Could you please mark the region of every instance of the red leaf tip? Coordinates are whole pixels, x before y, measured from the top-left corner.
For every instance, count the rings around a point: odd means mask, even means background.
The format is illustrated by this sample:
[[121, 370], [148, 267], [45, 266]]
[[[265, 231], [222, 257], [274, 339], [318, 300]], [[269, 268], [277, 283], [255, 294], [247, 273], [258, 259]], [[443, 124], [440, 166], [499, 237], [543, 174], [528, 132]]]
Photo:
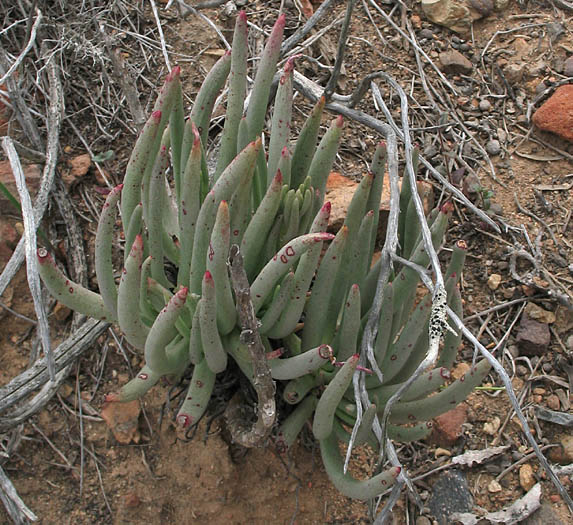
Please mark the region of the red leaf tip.
[[208, 269], [206, 272], [205, 270], [204, 279], [207, 281], [212, 281], [213, 279], [211, 272]]
[[247, 20], [247, 16], [246, 11], [242, 10], [239, 13], [238, 18], [242, 21], [246, 22]]
[[151, 115], [154, 120], [158, 122], [161, 118], [162, 114], [161, 110], [157, 110], [153, 112], [152, 115]]

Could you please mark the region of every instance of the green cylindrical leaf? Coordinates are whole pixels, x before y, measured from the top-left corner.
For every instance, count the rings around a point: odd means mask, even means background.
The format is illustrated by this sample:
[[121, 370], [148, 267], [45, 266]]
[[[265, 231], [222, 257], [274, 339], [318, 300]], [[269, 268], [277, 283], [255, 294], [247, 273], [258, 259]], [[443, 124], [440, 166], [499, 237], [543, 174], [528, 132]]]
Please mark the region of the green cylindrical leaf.
[[117, 288], [114, 277], [112, 259], [113, 230], [115, 223], [117, 213], [117, 205], [123, 185], [121, 184], [110, 192], [103, 207], [97, 229], [95, 243], [95, 265], [96, 275], [101, 296], [106, 307], [112, 314], [114, 318], [117, 318]]
[[316, 409], [313, 424], [313, 433], [316, 439], [323, 440], [327, 438], [331, 435], [335, 411], [351, 381], [358, 362], [359, 357], [356, 353], [348, 359], [330, 382], [320, 398]]
[[201, 332], [201, 339], [206, 361], [212, 372], [217, 373], [224, 371], [227, 365], [227, 354], [222, 344], [220, 335], [217, 326], [217, 304], [215, 286], [211, 273], [207, 270], [204, 276], [202, 288], [202, 303], [199, 316]]

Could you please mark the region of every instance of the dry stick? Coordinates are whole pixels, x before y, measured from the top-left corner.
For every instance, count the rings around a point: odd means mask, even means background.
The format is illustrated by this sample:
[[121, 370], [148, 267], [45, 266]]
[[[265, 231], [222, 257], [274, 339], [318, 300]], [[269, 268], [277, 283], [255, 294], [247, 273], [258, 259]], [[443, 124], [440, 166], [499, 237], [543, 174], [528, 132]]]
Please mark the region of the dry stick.
[[[471, 211], [497, 232], [501, 232], [499, 226], [484, 212], [475, 206], [463, 193], [463, 192], [454, 186], [440, 173], [421, 155], [419, 157], [420, 161], [438, 181]], [[342, 104], [331, 102], [326, 105], [327, 109], [356, 121], [384, 135], [387, 124], [361, 111], [350, 108]], [[294, 73], [294, 83], [297, 90], [304, 96], [315, 103], [320, 97], [322, 90], [318, 85], [295, 70]], [[389, 119], [389, 124], [395, 132], [398, 138], [403, 139], [403, 134], [393, 121]], [[378, 88], [373, 82], [371, 87], [375, 95], [382, 101]]]
[[[50, 104], [48, 114], [48, 138], [46, 152], [46, 160], [39, 189], [34, 206], [34, 219], [36, 228], [39, 224], [47, 207], [50, 190], [54, 179], [57, 160], [63, 99], [61, 85], [54, 56], [48, 62], [48, 72], [50, 83], [50, 91], [49, 96]], [[9, 261], [0, 276], [0, 295], [3, 293], [20, 267], [25, 257], [25, 239], [21, 238]], [[42, 150], [41, 141], [33, 146]], [[36, 124], [32, 122], [34, 128], [37, 132]], [[31, 139], [33, 136], [28, 135]]]
[[313, 28], [322, 17], [326, 13], [330, 12], [330, 8], [334, 1], [335, 0], [325, 0], [307, 21], [302, 28], [298, 29], [295, 33], [285, 40], [281, 46], [281, 56], [285, 55], [295, 47]]
[[230, 248], [229, 263], [230, 276], [236, 299], [238, 317], [241, 328], [240, 341], [247, 346], [251, 358], [253, 370], [253, 379], [252, 383], [258, 397], [257, 420], [251, 429], [247, 428], [240, 416], [240, 407], [230, 405], [226, 411], [230, 430], [233, 440], [244, 447], [251, 448], [263, 445], [270, 432], [276, 419], [276, 409], [274, 396], [275, 388], [265, 353], [265, 349], [258, 331], [258, 322], [251, 299], [249, 283], [243, 265], [243, 259], [238, 246], [234, 245]]
[[5, 82], [19, 66], [22, 62], [30, 50], [33, 46], [35, 41], [37, 32], [43, 17], [43, 16], [40, 10], [36, 8], [36, 19], [32, 27], [30, 34], [29, 40], [23, 50], [8, 70], [0, 79], [0, 85], [4, 84]]
[[125, 66], [125, 63], [120, 54], [113, 48], [111, 39], [105, 30], [104, 24], [94, 21], [102, 37], [105, 48], [113, 65], [114, 78], [117, 80], [126, 99], [137, 130], [140, 132], [147, 119], [146, 115], [139, 101], [136, 88], [135, 83], [130, 73]]
[[36, 251], [37, 247], [36, 238], [36, 227], [31, 199], [26, 184], [25, 178], [19, 157], [10, 138], [6, 136], [2, 140], [2, 146], [9, 160], [20, 198], [24, 227], [25, 251], [28, 284], [33, 300], [34, 307], [38, 321], [38, 330], [44, 353], [46, 358], [50, 381], [55, 381], [55, 370], [53, 354], [51, 350], [49, 325], [41, 294], [41, 289], [37, 263]]
[[156, 24], [159, 36], [161, 48], [165, 63], [169, 72], [171, 72], [171, 66], [168, 54], [167, 49], [159, 15], [155, 1], [156, 0], [149, 0], [150, 2], [153, 14]]
[[177, 6], [181, 17], [186, 18], [189, 14], [193, 14], [203, 20], [214, 30], [225, 46], [228, 51], [232, 48], [229, 43], [215, 23], [203, 14], [198, 11], [195, 7], [189, 5], [181, 0], [177, 0]]
[[[506, 392], [510, 400], [512, 407], [520, 422], [524, 433], [527, 439], [534, 451], [539, 461], [573, 514], [573, 501], [552, 469], [535, 440], [530, 430], [526, 419], [520, 407], [512, 386], [511, 380], [504, 368], [492, 354], [486, 349], [466, 326], [454, 311], [447, 307], [447, 314], [457, 327], [463, 334], [488, 361], [492, 366], [504, 384]], [[428, 289], [432, 290], [433, 285], [429, 277], [423, 272], [419, 272], [420, 278]], [[410, 266], [415, 270], [418, 271], [414, 264]]]
[[349, 28], [353, 10], [356, 0], [349, 0], [347, 4], [345, 15], [340, 33], [335, 61], [331, 75], [324, 90], [323, 96], [325, 97], [327, 102], [330, 100], [336, 88], [338, 80], [341, 70], [344, 58], [348, 36]]
[[19, 496], [14, 486], [6, 474], [3, 468], [0, 465], [0, 497], [7, 511], [15, 524], [23, 524], [29, 521], [37, 521], [38, 517], [29, 509]]
[[[36, 361], [34, 365], [8, 383], [0, 388], [0, 413], [4, 412], [9, 408], [25, 398], [32, 392], [48, 381], [48, 376], [45, 357]], [[102, 321], [90, 319], [83, 324], [78, 330], [73, 333], [54, 350], [54, 358], [57, 374], [61, 371], [98, 338], [110, 325]], [[17, 425], [5, 425], [11, 420], [7, 417], [5, 422], [0, 422], [0, 432]]]
[[418, 43], [411, 40], [409, 36], [393, 21], [391, 17], [386, 14], [385, 11], [372, 0], [368, 0], [369, 2], [397, 32], [415, 48], [418, 50], [436, 72], [440, 78], [451, 91], [454, 95], [458, 96], [458, 93], [451, 83], [447, 79], [440, 70], [434, 63], [424, 50], [420, 47]]

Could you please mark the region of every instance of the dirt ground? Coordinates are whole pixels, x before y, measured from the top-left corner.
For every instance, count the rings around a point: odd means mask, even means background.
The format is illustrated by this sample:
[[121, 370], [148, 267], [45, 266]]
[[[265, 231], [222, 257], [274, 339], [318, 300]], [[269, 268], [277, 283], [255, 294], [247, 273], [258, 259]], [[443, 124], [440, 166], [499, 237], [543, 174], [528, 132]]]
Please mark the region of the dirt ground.
[[[106, 394], [117, 391], [141, 364], [141, 357], [120, 347], [108, 331], [78, 361], [68, 379], [45, 408], [2, 439], [4, 445], [15, 436], [21, 441], [2, 465], [21, 497], [43, 524], [268, 524], [369, 523], [367, 505], [342, 497], [330, 484], [322, 467], [319, 450], [307, 432], [286, 458], [269, 449], [255, 449], [238, 458], [233, 455], [217, 417], [204, 420], [192, 440], [176, 431], [173, 421], [176, 401], [165, 402], [176, 390], [175, 385], [161, 384], [142, 400], [137, 428], [128, 429], [128, 443], [117, 442], [100, 414]], [[566, 307], [511, 278], [509, 251], [516, 241], [524, 243], [522, 224], [533, 245], [538, 245], [551, 282], [571, 298], [573, 240], [571, 214], [573, 207], [573, 144], [535, 129], [522, 117], [537, 94], [565, 79], [561, 65], [573, 52], [571, 14], [543, 2], [511, 3], [507, 8], [475, 23], [471, 36], [460, 36], [427, 21], [418, 4], [409, 2], [403, 17], [393, 16], [399, 25], [409, 21], [419, 38], [423, 29], [433, 32], [421, 45], [433, 61], [454, 42], [474, 58], [488, 46], [494, 58], [486, 63], [475, 59], [472, 73], [447, 75], [461, 94], [448, 99], [482, 146], [497, 138], [501, 149], [491, 157], [498, 182], [493, 180], [484, 161], [478, 169], [480, 188], [471, 194], [478, 206], [495, 210], [510, 230], [497, 234], [459, 205], [451, 225], [447, 245], [462, 237], [470, 244], [462, 289], [467, 317], [497, 304], [528, 297], [556, 316], [551, 325], [551, 343], [541, 357], [511, 355], [519, 322], [508, 335], [504, 363], [541, 446], [558, 445], [571, 429], [534, 418], [534, 406], [554, 407], [555, 396], [561, 400], [558, 410], [571, 413], [571, 383], [563, 364], [573, 365], [573, 348], [567, 346], [573, 333], [573, 319]], [[510, 445], [507, 451], [489, 463], [463, 468], [475, 505], [491, 512], [511, 504], [525, 494], [518, 464], [499, 480], [500, 490], [491, 490], [491, 483], [504, 469], [531, 452], [504, 392], [495, 389], [501, 382], [491, 374], [482, 389], [469, 396], [462, 438], [446, 448], [425, 441], [398, 447], [399, 455], [413, 477], [421, 476], [447, 464], [451, 456], [500, 444]], [[382, 69], [392, 74], [408, 89], [417, 67], [413, 49], [372, 10], [376, 28], [358, 2], [352, 23], [345, 71], [336, 91], [349, 94], [365, 74]], [[193, 14], [183, 21], [172, 11], [160, 15], [173, 60], [182, 66], [185, 91], [192, 100], [206, 72], [224, 51], [217, 34]], [[412, 88], [411, 125], [417, 143], [437, 166], [451, 160], [452, 178], [462, 152], [475, 168], [476, 149], [462, 148], [453, 134], [415, 131], [437, 123], [419, 82]], [[61, 172], [70, 176], [68, 188], [83, 218], [82, 228], [91, 271], [95, 226], [84, 197], [87, 193], [97, 208], [104, 202], [97, 189], [103, 185], [93, 164], [85, 175], [73, 178], [70, 161], [87, 152], [76, 136], [63, 133]], [[29, 367], [31, 353], [39, 348], [30, 323], [3, 307], [0, 311], [0, 384], [4, 385]], [[336, 170], [353, 179], [362, 177], [379, 136], [372, 130], [348, 120]], [[492, 349], [521, 313], [522, 303], [467, 321], [485, 346]], [[307, 76], [323, 84], [328, 76], [308, 55], [327, 63], [335, 56], [337, 33], [332, 27], [323, 39], [304, 51], [296, 66]], [[2, 304], [25, 317], [34, 318], [34, 312], [23, 268], [1, 298]], [[116, 159], [103, 165], [112, 182], [119, 182], [133, 136], [120, 134], [116, 142], [100, 140], [98, 151], [113, 147]], [[542, 481], [543, 500], [563, 523], [571, 523], [566, 506], [533, 457], [529, 459], [535, 479]], [[277, 2], [242, 2], [253, 22], [267, 31], [277, 14]], [[49, 316], [54, 346], [70, 333], [70, 312], [60, 307]], [[395, 523], [418, 523], [416, 507], [403, 495], [393, 513]], [[201, 11], [218, 25], [229, 40], [233, 23], [223, 7]], [[361, 448], [355, 455], [353, 469], [357, 475], [368, 473], [373, 461], [371, 451]], [[2, 207], [2, 231], [21, 231], [17, 216]], [[416, 482], [423, 501], [427, 501], [439, 471]], [[297, 7], [286, 2], [287, 27], [292, 31], [299, 24]], [[368, 94], [358, 108], [383, 120]], [[457, 363], [471, 363], [473, 348], [464, 342]], [[515, 194], [521, 206], [545, 222], [554, 233], [557, 246], [540, 221], [518, 210]], [[562, 23], [563, 35], [551, 40], [547, 23]], [[98, 128], [87, 116], [83, 132], [93, 140]], [[2, 257], [17, 241], [3, 233]], [[295, 118], [298, 123], [311, 104], [302, 100]], [[123, 59], [134, 59], [138, 49], [126, 50]], [[148, 25], [154, 24], [151, 9], [145, 11]], [[529, 268], [520, 260], [516, 269], [521, 274]], [[154, 83], [165, 73], [159, 62]], [[487, 110], [478, 109], [482, 99], [491, 102]], [[0, 522], [11, 523], [2, 507]], [[571, 479], [561, 478], [571, 495]], [[496, 32], [522, 26], [521, 30], [501, 34]], [[391, 109], [395, 119], [400, 114], [397, 103]], [[492, 273], [501, 278], [492, 290]], [[436, 73], [425, 67], [430, 83]], [[338, 1], [334, 11], [340, 15], [344, 9]]]

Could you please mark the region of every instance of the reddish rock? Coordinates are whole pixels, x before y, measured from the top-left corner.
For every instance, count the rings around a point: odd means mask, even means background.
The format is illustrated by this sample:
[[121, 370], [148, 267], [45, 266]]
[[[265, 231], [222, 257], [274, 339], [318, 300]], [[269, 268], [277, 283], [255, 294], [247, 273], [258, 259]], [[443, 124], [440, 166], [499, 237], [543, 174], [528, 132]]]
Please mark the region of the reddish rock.
[[453, 445], [462, 433], [462, 426], [467, 420], [467, 406], [464, 402], [453, 409], [435, 418], [430, 441], [438, 446], [447, 447]]
[[554, 93], [533, 115], [533, 122], [539, 129], [551, 132], [573, 143], [573, 84], [568, 84], [560, 87]]
[[522, 316], [516, 340], [522, 354], [529, 356], [541, 356], [547, 352], [551, 336], [548, 324], [539, 322], [532, 319], [525, 313]]

